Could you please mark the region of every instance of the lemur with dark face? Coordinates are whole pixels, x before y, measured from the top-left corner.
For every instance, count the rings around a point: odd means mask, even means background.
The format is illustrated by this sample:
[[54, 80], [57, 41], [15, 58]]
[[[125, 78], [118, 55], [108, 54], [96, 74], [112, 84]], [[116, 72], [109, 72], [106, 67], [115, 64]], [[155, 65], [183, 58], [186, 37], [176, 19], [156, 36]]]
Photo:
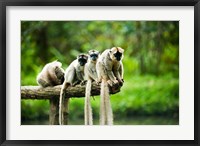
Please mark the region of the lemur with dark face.
[[38, 75], [36, 80], [37, 80], [38, 85], [42, 86], [43, 87], [53, 86], [57, 85], [61, 85], [64, 81], [64, 70], [62, 68], [62, 63], [58, 61], [55, 61], [51, 62], [45, 65], [41, 72]]
[[96, 67], [96, 63], [100, 54], [99, 51], [94, 50], [90, 50], [88, 53], [89, 56], [88, 61], [85, 66], [85, 78], [87, 81], [85, 93], [85, 104], [84, 111], [85, 121], [85, 125], [93, 125], [92, 110], [90, 100], [91, 90], [92, 82], [94, 81], [98, 82], [97, 77]]
[[88, 56], [84, 54], [81, 54], [77, 56], [77, 59], [72, 62], [68, 67], [65, 72], [65, 79], [61, 89], [60, 95], [59, 110], [59, 124], [62, 125], [64, 124], [64, 113], [67, 113], [68, 111], [68, 109], [64, 109], [64, 104], [68, 104], [69, 100], [69, 98], [67, 98], [65, 99], [64, 91], [70, 86], [75, 86], [75, 85], [84, 81], [84, 67], [87, 62]]
[[124, 50], [122, 48], [118, 47], [113, 47], [113, 48], [105, 50], [101, 55], [98, 60], [96, 66], [97, 73], [98, 77], [98, 81], [101, 82], [100, 101], [100, 124], [103, 125], [107, 124], [108, 125], [112, 125], [113, 123], [113, 116], [111, 104], [110, 102], [109, 91], [108, 85], [112, 87], [113, 86], [117, 84], [117, 85], [122, 86], [124, 81], [123, 80], [123, 75], [124, 73], [122, 61], [123, 57]]

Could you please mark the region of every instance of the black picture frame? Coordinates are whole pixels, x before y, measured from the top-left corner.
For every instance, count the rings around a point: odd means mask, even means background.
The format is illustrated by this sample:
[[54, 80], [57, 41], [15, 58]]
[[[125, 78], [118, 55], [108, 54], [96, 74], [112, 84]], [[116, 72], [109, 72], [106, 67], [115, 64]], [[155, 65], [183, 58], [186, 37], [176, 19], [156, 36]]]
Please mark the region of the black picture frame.
[[[26, 145], [30, 146], [35, 145], [43, 145], [41, 146], [49, 145], [53, 146], [53, 145], [57, 146], [62, 145], [105, 145], [109, 144], [116, 145], [139, 145], [143, 146], [158, 145], [164, 146], [168, 145], [185, 146], [190, 146], [199, 145], [200, 141], [199, 136], [200, 127], [199, 122], [200, 117], [199, 114], [200, 107], [199, 92], [198, 88], [199, 86], [199, 76], [198, 78], [200, 60], [198, 57], [200, 56], [199, 52], [200, 46], [200, 1], [198, 0], [108, 0], [49, 0], [0, 0], [0, 45], [0, 67], [1, 71], [0, 78], [0, 82], [1, 86], [0, 91], [0, 144], [3, 146], [17, 146]], [[139, 140], [120, 140], [116, 141], [108, 140], [100, 140], [96, 141], [92, 140], [75, 140], [77, 141], [69, 140], [61, 140], [63, 141], [55, 140], [7, 140], [6, 137], [6, 7], [8, 6], [194, 6], [194, 46], [195, 44], [194, 53], [194, 95], [195, 93], [194, 100], [194, 118], [195, 116], [194, 123], [195, 127], [194, 128], [194, 140], [143, 140], [145, 141]]]

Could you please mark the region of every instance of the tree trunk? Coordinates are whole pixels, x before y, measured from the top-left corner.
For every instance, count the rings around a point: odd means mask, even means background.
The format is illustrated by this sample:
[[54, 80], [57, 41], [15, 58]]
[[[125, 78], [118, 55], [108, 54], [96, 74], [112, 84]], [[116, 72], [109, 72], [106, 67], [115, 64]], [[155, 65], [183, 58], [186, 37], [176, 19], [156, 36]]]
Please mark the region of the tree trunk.
[[49, 101], [50, 103], [49, 119], [49, 124], [52, 125], [59, 125], [59, 117], [58, 119], [59, 115], [59, 99], [57, 98], [52, 97]]

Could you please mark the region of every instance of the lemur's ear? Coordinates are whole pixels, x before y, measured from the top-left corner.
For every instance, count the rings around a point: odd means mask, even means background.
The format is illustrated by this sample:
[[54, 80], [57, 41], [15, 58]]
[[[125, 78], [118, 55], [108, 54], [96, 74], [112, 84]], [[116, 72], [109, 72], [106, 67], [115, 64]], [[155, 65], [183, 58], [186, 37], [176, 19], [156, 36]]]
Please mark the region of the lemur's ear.
[[94, 50], [89, 50], [88, 53], [89, 54]]
[[124, 53], [124, 49], [120, 48], [122, 47], [117, 47], [117, 48], [120, 53]]
[[114, 54], [115, 53], [119, 50], [118, 49], [117, 47], [112, 47], [110, 50], [110, 52]]
[[88, 54], [85, 54], [86, 58], [87, 60], [89, 56]]

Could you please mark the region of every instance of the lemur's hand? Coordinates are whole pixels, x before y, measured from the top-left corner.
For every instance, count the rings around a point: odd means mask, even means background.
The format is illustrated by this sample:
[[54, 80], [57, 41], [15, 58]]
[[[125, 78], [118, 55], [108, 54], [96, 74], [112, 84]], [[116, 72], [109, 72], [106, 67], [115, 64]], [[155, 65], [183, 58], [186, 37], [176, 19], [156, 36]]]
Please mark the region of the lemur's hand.
[[123, 86], [124, 80], [122, 79], [118, 79], [119, 85], [122, 86]]
[[114, 80], [113, 82], [115, 84], [113, 85], [118, 84], [118, 80]]
[[112, 87], [113, 86], [113, 82], [111, 80], [107, 80], [107, 83], [110, 84], [108, 85]]
[[87, 81], [88, 80], [84, 80], [83, 82], [82, 80], [80, 84], [81, 86], [86, 85]]
[[101, 81], [97, 80], [95, 81], [97, 85], [100, 85]]

